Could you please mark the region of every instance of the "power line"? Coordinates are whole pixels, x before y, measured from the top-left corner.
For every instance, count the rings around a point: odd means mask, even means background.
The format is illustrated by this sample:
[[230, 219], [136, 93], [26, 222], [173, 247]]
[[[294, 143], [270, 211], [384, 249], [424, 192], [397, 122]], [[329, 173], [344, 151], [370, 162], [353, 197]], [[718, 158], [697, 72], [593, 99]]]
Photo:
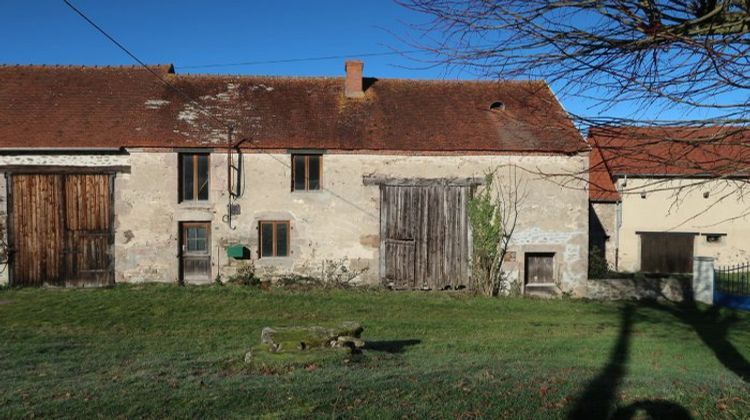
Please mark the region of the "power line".
[[[62, 1], [87, 22], [95, 28], [108, 39], [159, 80], [168, 87], [179, 93], [190, 102], [194, 104], [209, 117], [218, 122], [227, 128], [230, 134], [233, 130], [233, 126], [222, 121], [205, 108], [188, 94], [169, 82], [147, 65], [123, 45], [110, 35], [67, 0]], [[360, 206], [337, 193], [327, 188], [321, 186], [320, 190], [328, 191], [331, 195], [372, 217], [377, 218], [376, 216]], [[291, 165], [281, 160], [267, 151], [260, 149], [260, 151], [279, 163], [286, 168], [291, 169]]]
[[109, 34], [81, 11], [77, 8], [68, 0], [63, 0], [64, 3], [88, 23], [145, 69], [158, 79], [166, 86], [177, 92], [190, 102], [196, 106], [206, 115], [223, 126], [229, 129], [232, 126], [223, 121], [215, 116], [189, 95], [168, 81], [141, 60], [133, 53]]
[[197, 69], [210, 68], [233, 67], [250, 66], [270, 64], [276, 64], [302, 62], [334, 60], [338, 60], [355, 57], [371, 57], [399, 55], [418, 53], [424, 53], [424, 50], [405, 50], [403, 51], [377, 52], [365, 53], [359, 53], [344, 55], [336, 55], [312, 57], [283, 59], [260, 61], [255, 61], [228, 63], [198, 64], [200, 65], [178, 65], [177, 68], [184, 69]]

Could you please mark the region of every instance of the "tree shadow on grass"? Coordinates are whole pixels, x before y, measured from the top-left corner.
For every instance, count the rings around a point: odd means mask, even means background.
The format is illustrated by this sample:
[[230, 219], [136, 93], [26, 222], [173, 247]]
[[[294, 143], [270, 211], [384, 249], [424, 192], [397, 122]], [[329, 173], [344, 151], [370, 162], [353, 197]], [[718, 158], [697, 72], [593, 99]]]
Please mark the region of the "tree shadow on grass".
[[621, 325], [617, 340], [610, 354], [608, 363], [602, 370], [588, 385], [583, 393], [578, 397], [575, 405], [568, 415], [572, 419], [587, 418], [607, 418], [610, 413], [610, 409], [615, 401], [618, 387], [621, 380], [625, 375], [629, 356], [630, 339], [633, 314], [633, 307], [629, 305], [623, 309]]
[[569, 419], [604, 419], [609, 418], [626, 419], [633, 418], [643, 412], [652, 418], [690, 419], [690, 414], [686, 409], [678, 404], [667, 401], [657, 400], [639, 400], [613, 411], [616, 402], [618, 389], [627, 372], [627, 365], [629, 361], [630, 340], [634, 309], [632, 305], [628, 305], [623, 308], [621, 325], [616, 343], [610, 354], [609, 361], [601, 371], [588, 385], [582, 394], [578, 397], [574, 406], [568, 414]]
[[679, 305], [666, 305], [655, 302], [647, 303], [648, 307], [667, 312], [694, 330], [701, 340], [715, 355], [717, 359], [723, 366], [737, 375], [746, 383], [750, 383], [750, 361], [728, 340], [728, 334], [731, 327], [741, 319], [733, 312], [727, 315], [723, 315], [720, 307], [712, 306], [705, 310], [701, 310], [693, 300], [688, 300]]
[[367, 350], [390, 353], [395, 354], [402, 353], [407, 347], [419, 344], [421, 343], [421, 340], [415, 339], [409, 339], [405, 340], [398, 340], [376, 341], [366, 341], [363, 349]]

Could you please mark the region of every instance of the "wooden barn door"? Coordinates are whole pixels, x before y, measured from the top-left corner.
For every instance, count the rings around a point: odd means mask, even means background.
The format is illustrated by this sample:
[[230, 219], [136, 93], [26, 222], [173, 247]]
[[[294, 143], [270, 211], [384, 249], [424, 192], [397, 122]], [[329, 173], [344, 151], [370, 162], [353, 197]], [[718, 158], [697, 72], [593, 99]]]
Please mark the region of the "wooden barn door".
[[396, 186], [382, 185], [381, 190], [381, 249], [383, 253], [384, 263], [382, 276], [396, 288], [405, 289], [425, 288], [436, 290], [469, 286], [469, 253], [467, 203], [470, 196], [470, 187], [438, 185], [422, 186]]
[[111, 255], [112, 235], [112, 215], [111, 176], [97, 174], [75, 175], [43, 174], [13, 174], [11, 178], [10, 218], [11, 260], [11, 274], [13, 284], [31, 286], [52, 285], [60, 286], [109, 285], [114, 283], [113, 267]]
[[40, 286], [45, 284], [63, 286], [62, 261], [64, 238], [64, 226], [60, 212], [62, 202], [63, 178], [55, 175], [11, 175], [11, 181], [9, 211], [9, 219], [11, 271], [11, 280], [14, 285]]
[[421, 236], [420, 207], [418, 190], [413, 187], [396, 187], [382, 186], [381, 191], [381, 229], [385, 230], [382, 246], [384, 253], [385, 271], [384, 276], [387, 281], [392, 282], [394, 287], [398, 289], [412, 289], [417, 287], [416, 278], [417, 239]]
[[113, 284], [114, 280], [110, 255], [111, 223], [110, 175], [66, 175], [63, 213], [65, 222], [64, 277], [67, 285], [82, 286], [101, 286]]

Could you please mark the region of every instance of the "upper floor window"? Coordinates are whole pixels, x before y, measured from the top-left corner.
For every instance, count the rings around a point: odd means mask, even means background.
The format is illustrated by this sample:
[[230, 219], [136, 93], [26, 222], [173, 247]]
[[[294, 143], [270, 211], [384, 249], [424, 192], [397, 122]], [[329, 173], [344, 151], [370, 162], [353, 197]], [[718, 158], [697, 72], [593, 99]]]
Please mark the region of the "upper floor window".
[[296, 154], [292, 156], [292, 190], [297, 191], [320, 190], [321, 161], [321, 155], [309, 154]]
[[204, 201], [209, 199], [209, 154], [203, 153], [185, 153], [179, 155], [180, 187], [180, 201]]

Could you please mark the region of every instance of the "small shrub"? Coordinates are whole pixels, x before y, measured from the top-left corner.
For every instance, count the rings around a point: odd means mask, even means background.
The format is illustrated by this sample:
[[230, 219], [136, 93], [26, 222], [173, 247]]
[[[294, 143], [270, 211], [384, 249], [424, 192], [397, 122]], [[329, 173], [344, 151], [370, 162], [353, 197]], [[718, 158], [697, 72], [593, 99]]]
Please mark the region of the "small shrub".
[[339, 260], [324, 260], [323, 265], [323, 277], [322, 285], [327, 288], [350, 288], [352, 285], [352, 281], [368, 270], [367, 267], [357, 270], [350, 267], [348, 258], [342, 258]]
[[239, 265], [236, 271], [233, 275], [228, 278], [228, 283], [233, 284], [247, 286], [258, 286], [260, 283], [260, 279], [256, 275], [256, 269], [253, 261], [248, 262], [244, 262]]
[[610, 271], [609, 267], [603, 252], [596, 246], [593, 246], [589, 252], [589, 256], [588, 277], [592, 279], [598, 279], [607, 278]]
[[321, 279], [309, 276], [305, 276], [297, 274], [290, 274], [278, 278], [275, 282], [277, 286], [292, 290], [309, 290], [323, 287], [323, 283]]
[[508, 279], [504, 282], [506, 290], [501, 289], [501, 293], [510, 297], [519, 297], [523, 296], [522, 283], [519, 279]]

